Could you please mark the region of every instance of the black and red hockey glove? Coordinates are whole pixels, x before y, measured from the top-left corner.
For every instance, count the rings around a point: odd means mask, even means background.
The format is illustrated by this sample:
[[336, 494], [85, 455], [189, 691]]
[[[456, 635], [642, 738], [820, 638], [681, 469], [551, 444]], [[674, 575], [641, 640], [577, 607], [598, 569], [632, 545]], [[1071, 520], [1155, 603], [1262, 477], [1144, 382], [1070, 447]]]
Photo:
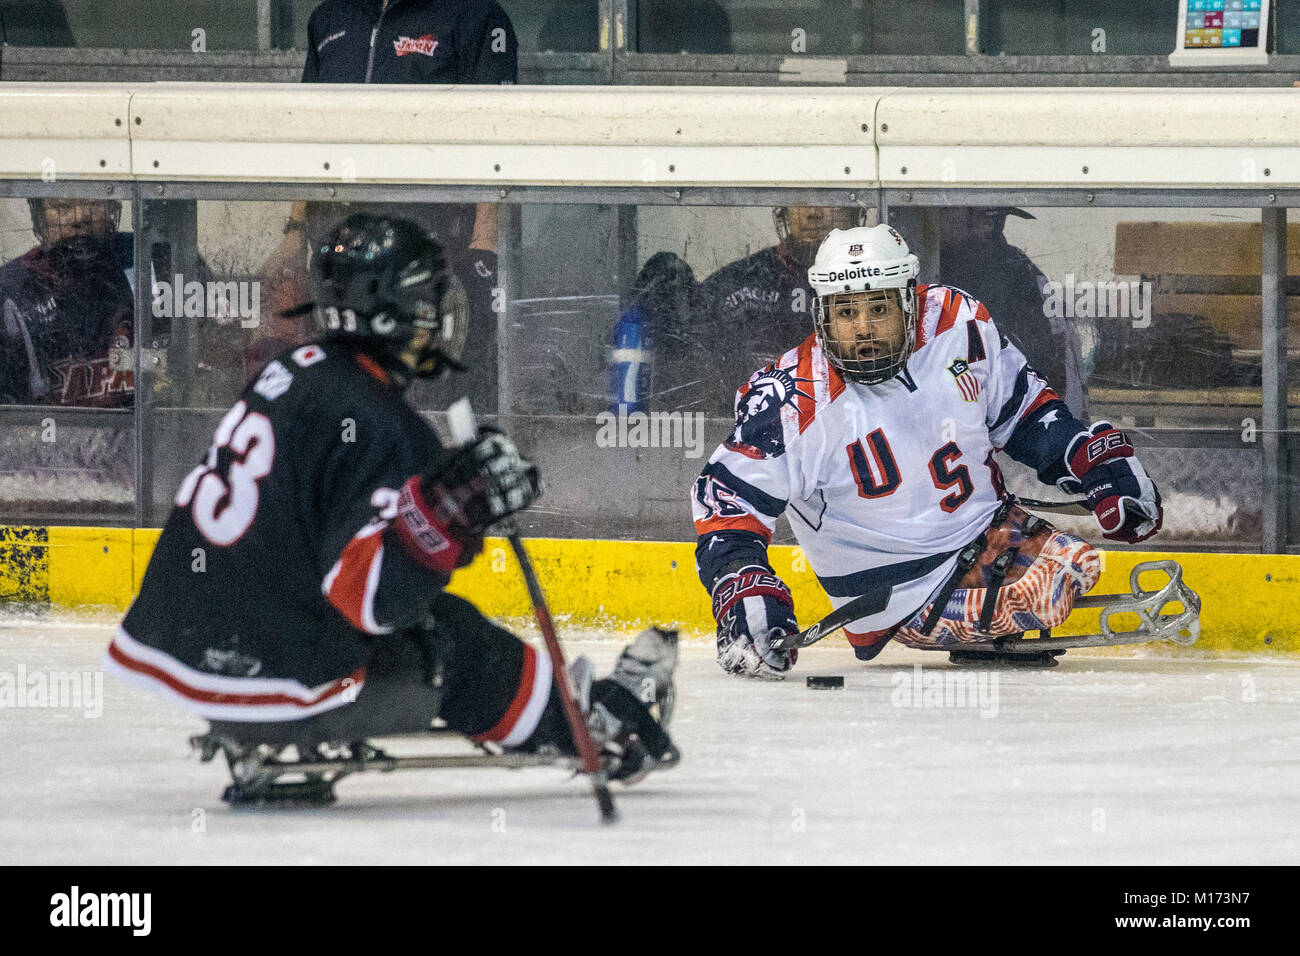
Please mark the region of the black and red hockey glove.
[[537, 466], [522, 457], [513, 442], [499, 431], [483, 429], [478, 440], [460, 449], [440, 469], [411, 477], [402, 487], [394, 526], [407, 551], [424, 565], [449, 575], [453, 569], [467, 565], [482, 550], [484, 533], [493, 525], [531, 505], [542, 494]]
[[1103, 420], [1075, 437], [1067, 448], [1065, 459], [1071, 477], [1058, 482], [1065, 491], [1083, 491], [1104, 538], [1130, 543], [1137, 543], [1151, 537], [1160, 530], [1163, 519], [1161, 498], [1157, 488], [1135, 456], [1133, 447], [1126, 434]]
[[799, 633], [791, 594], [779, 577], [763, 567], [751, 565], [722, 576], [715, 582], [712, 591], [712, 606], [717, 625], [717, 651], [719, 664], [727, 673], [781, 680], [797, 660], [797, 649], [777, 651], [771, 648], [771, 636]]

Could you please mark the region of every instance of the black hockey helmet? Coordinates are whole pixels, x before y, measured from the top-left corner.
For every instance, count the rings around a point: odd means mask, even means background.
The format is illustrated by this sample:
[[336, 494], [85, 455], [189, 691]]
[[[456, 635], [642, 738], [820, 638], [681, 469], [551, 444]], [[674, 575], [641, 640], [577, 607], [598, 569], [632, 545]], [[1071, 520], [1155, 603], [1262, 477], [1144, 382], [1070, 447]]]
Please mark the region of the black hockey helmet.
[[312, 280], [314, 303], [289, 312], [298, 315], [312, 309], [325, 336], [364, 339], [396, 356], [402, 356], [416, 377], [435, 377], [450, 369], [463, 370], [460, 360], [468, 332], [469, 310], [466, 292], [449, 269], [442, 245], [415, 223], [406, 219], [359, 213], [336, 225], [313, 251]]

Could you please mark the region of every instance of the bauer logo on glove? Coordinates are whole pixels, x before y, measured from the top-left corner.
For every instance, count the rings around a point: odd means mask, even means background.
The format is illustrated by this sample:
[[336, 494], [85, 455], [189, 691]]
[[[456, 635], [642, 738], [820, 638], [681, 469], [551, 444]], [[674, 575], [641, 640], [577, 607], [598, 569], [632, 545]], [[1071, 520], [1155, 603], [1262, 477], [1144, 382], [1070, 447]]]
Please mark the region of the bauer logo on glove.
[[1087, 432], [1081, 432], [1071, 443], [1065, 457], [1070, 475], [1087, 497], [1089, 506], [1105, 538], [1130, 543], [1137, 543], [1151, 537], [1160, 529], [1163, 519], [1162, 503], [1158, 490], [1135, 455], [1133, 447], [1126, 434], [1105, 421], [1099, 421]]
[[729, 673], [769, 679], [781, 679], [797, 660], [797, 650], [772, 650], [771, 636], [798, 633], [798, 628], [790, 592], [783, 582], [766, 568], [747, 566], [719, 578], [712, 592], [714, 616], [718, 623], [717, 644], [719, 665]]

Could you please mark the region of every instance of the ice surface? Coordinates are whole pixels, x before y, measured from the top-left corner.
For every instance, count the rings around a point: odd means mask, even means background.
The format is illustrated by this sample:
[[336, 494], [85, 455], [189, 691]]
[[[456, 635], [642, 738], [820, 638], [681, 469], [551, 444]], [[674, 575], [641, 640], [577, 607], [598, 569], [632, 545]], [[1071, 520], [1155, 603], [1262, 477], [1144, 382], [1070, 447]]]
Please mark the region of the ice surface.
[[[915, 707], [907, 686], [921, 662], [924, 680], [955, 673], [944, 656], [891, 648], [870, 666], [857, 663], [845, 644], [808, 649], [791, 681], [765, 685], [727, 677], [716, 667], [708, 642], [684, 642], [674, 734], [685, 755], [681, 767], [615, 792], [624, 821], [615, 828], [601, 828], [587, 787], [557, 770], [375, 773], [342, 781], [334, 807], [305, 811], [231, 811], [219, 800], [226, 769], [187, 756], [186, 738], [204, 726], [149, 695], [105, 676], [102, 717], [86, 717], [80, 709], [0, 708], [0, 863], [240, 863], [610, 863], [827, 862], [872, 863], [1297, 863], [1300, 859], [1298, 725], [1300, 662], [1176, 657], [1150, 652], [1092, 655], [1070, 652], [1055, 671], [1003, 671], [982, 706]], [[20, 618], [0, 618], [0, 672], [96, 671], [113, 627], [108, 619]], [[567, 643], [569, 653], [588, 652], [606, 670], [620, 644], [589, 633]], [[844, 690], [808, 690], [804, 675], [844, 673]]]

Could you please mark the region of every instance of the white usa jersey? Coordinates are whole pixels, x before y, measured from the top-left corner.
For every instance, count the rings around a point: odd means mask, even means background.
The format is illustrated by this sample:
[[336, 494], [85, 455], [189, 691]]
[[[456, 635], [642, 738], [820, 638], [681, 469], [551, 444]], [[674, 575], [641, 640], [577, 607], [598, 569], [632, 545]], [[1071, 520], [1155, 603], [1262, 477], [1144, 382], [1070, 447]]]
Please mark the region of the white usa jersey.
[[1001, 475], [991, 455], [1006, 443], [1020, 420], [1059, 396], [1029, 367], [1023, 354], [1000, 335], [984, 306], [959, 289], [936, 284], [918, 286], [916, 345], [904, 370], [888, 382], [870, 386], [848, 381], [829, 365], [815, 334], [752, 377], [736, 394], [736, 429], [715, 452], [694, 488], [693, 513], [703, 548], [714, 546], [708, 535], [737, 530], [753, 532], [769, 543], [778, 517], [785, 512], [800, 547], [835, 607], [868, 592], [888, 592], [884, 609], [850, 624], [849, 637], [885, 630], [920, 610], [955, 569], [957, 553], [986, 529], [1003, 493]]

